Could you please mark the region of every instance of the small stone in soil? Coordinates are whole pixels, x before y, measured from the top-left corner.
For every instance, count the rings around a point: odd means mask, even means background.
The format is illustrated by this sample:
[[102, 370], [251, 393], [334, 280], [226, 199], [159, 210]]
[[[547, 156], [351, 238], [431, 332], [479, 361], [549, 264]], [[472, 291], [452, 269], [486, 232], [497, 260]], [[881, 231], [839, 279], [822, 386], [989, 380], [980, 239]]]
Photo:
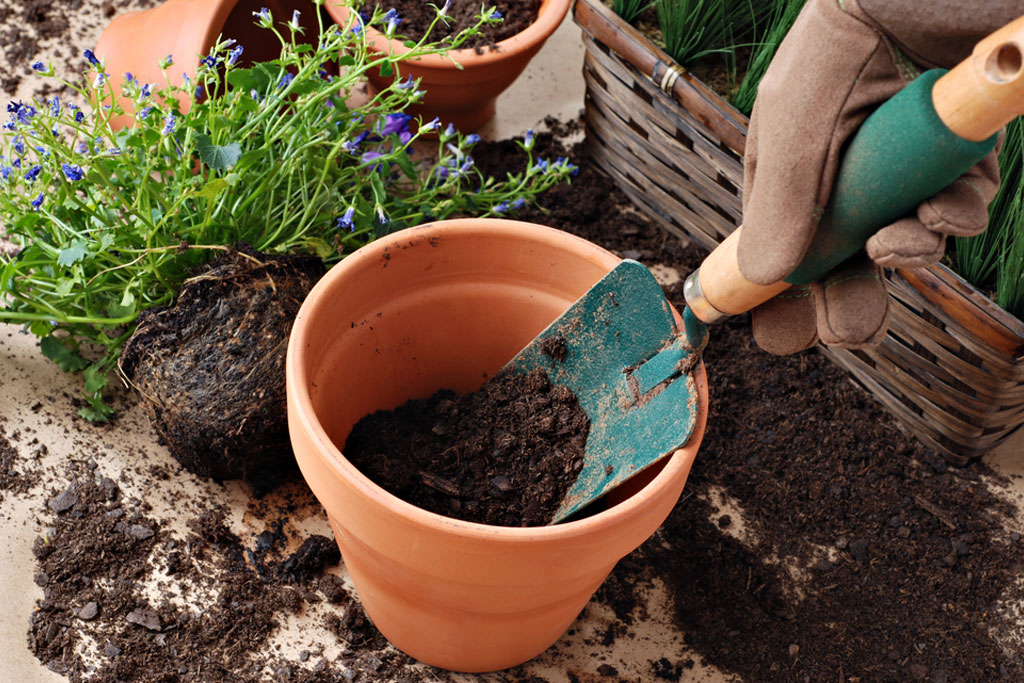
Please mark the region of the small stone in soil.
[[84, 621], [89, 621], [95, 618], [99, 612], [99, 608], [97, 603], [93, 601], [90, 601], [83, 606], [78, 612], [78, 617]]
[[55, 512], [60, 513], [71, 509], [78, 501], [78, 497], [73, 483], [49, 501], [49, 507]]
[[130, 612], [125, 618], [129, 623], [135, 624], [152, 631], [158, 632], [162, 629], [162, 625], [159, 616], [154, 610], [147, 608], [139, 608]]

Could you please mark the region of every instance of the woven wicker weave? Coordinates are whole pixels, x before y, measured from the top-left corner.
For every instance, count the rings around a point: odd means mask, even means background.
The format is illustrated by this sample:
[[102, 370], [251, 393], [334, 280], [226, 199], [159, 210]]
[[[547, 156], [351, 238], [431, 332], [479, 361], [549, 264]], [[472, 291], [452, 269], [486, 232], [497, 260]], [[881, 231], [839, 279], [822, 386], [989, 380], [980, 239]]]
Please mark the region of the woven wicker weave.
[[[670, 233], [712, 249], [741, 223], [743, 154], [748, 119], [684, 70], [641, 34], [616, 16], [601, 0], [576, 0], [574, 18], [582, 30], [586, 50], [584, 73], [586, 84], [586, 145], [593, 159], [643, 211]], [[987, 453], [1024, 424], [1024, 324], [1001, 309], [947, 268], [935, 266], [927, 269], [887, 273], [893, 313], [889, 334], [876, 350], [855, 352], [821, 346], [822, 350], [887, 407], [908, 430], [951, 462], [962, 465]]]

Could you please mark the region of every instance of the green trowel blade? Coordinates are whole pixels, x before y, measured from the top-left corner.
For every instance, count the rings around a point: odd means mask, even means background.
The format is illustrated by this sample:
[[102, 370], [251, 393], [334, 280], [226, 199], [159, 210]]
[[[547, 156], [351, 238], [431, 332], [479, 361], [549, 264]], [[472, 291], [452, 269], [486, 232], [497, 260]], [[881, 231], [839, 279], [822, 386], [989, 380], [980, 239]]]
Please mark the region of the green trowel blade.
[[[698, 325], [691, 332], [696, 339], [678, 331], [670, 307], [654, 277], [641, 263], [625, 259], [589, 290], [505, 366], [506, 370], [527, 373], [538, 367], [545, 370], [552, 382], [572, 388], [591, 423], [582, 470], [552, 520], [558, 523], [686, 443], [696, 422], [697, 393], [691, 369], [696, 364], [707, 338], [706, 329]], [[546, 340], [562, 337], [567, 351], [563, 360], [554, 359], [544, 351]]]

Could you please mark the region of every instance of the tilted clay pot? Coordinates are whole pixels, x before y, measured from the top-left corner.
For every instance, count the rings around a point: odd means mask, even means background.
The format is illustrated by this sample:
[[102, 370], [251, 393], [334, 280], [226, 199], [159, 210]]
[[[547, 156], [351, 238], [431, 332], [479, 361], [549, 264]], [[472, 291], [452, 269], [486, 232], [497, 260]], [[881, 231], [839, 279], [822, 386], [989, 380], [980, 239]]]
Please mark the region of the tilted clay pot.
[[[170, 54], [175, 62], [166, 72], [169, 83], [182, 86], [185, 72], [191, 77], [195, 74], [200, 59], [209, 52], [219, 37], [234, 39], [245, 48], [239, 65], [275, 59], [280, 55], [280, 43], [272, 32], [257, 26], [253, 14], [265, 7], [271, 11], [275, 24], [290, 21], [294, 10], [300, 10], [300, 23], [305, 29], [304, 40], [316, 40], [318, 26], [314, 6], [307, 0], [169, 0], [151, 9], [125, 13], [115, 17], [102, 33], [94, 51], [98, 59], [104, 62], [104, 69], [118, 93], [126, 73], [131, 73], [140, 83], [163, 87], [165, 76], [158, 63]], [[121, 128], [133, 122], [131, 116], [125, 115], [112, 120], [113, 127]], [[122, 107], [129, 112], [135, 111], [129, 100], [121, 99]], [[188, 110], [189, 98], [178, 97], [183, 112]]]
[[289, 435], [304, 478], [326, 510], [347, 567], [366, 612], [385, 637], [405, 653], [432, 665], [457, 671], [480, 672], [513, 667], [543, 652], [565, 632], [620, 558], [634, 550], [659, 527], [680, 496], [704, 432], [708, 404], [706, 375], [701, 364], [696, 375], [699, 403], [697, 424], [687, 445], [619, 489], [606, 509], [578, 520], [550, 526], [518, 528], [471, 523], [431, 513], [396, 498], [361, 474], [339, 450], [357, 420], [376, 410], [392, 409], [413, 398], [425, 398], [441, 388], [473, 392], [620, 260], [591, 242], [550, 228], [500, 219], [462, 219], [435, 223], [400, 231], [363, 247], [329, 271], [305, 299], [292, 330], [286, 368]]
[[[461, 132], [470, 132], [480, 127], [494, 114], [497, 97], [515, 81], [548, 38], [558, 27], [568, 11], [571, 0], [543, 0], [536, 21], [525, 30], [496, 44], [495, 49], [485, 49], [479, 54], [473, 49], [452, 50], [447, 56], [429, 55], [403, 63], [399, 66], [401, 78], [411, 76], [415, 79], [422, 79], [420, 88], [427, 92], [421, 103], [408, 107], [405, 111], [426, 121], [438, 116], [444, 124], [452, 123]], [[409, 51], [400, 41], [388, 39], [382, 32], [367, 26], [366, 35], [371, 48], [379, 52], [400, 55]], [[325, 8], [340, 26], [346, 27], [351, 24], [351, 10], [332, 0], [327, 0]], [[371, 89], [380, 90], [392, 82], [392, 78], [372, 72], [369, 76]], [[461, 70], [452, 60], [462, 66]]]

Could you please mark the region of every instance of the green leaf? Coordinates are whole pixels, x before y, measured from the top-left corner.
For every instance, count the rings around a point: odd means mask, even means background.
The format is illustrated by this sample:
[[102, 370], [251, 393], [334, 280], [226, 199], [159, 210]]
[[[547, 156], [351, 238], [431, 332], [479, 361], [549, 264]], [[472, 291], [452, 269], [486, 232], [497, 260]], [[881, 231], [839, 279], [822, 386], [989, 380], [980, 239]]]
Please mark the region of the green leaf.
[[355, 58], [350, 55], [344, 55], [339, 57], [336, 61], [339, 67], [351, 66], [356, 63]]
[[239, 143], [231, 143], [222, 146], [213, 144], [209, 136], [204, 134], [197, 134], [196, 139], [198, 152], [203, 163], [213, 170], [225, 170], [236, 164], [242, 153]]
[[73, 288], [74, 282], [73, 278], [60, 278], [57, 282], [55, 290], [56, 294], [60, 296], [67, 296]]
[[91, 397], [87, 396], [88, 405], [82, 408], [78, 411], [78, 415], [87, 420], [100, 423], [107, 422], [114, 413], [114, 409], [105, 403], [101, 397]]
[[108, 382], [107, 372], [96, 365], [98, 364], [93, 364], [86, 368], [83, 373], [85, 390], [90, 395], [97, 395], [107, 386]]
[[221, 192], [230, 187], [231, 183], [227, 180], [223, 178], [217, 178], [206, 183], [196, 194], [212, 202]]
[[63, 370], [67, 372], [77, 372], [89, 366], [89, 362], [81, 357], [76, 351], [68, 347], [56, 337], [51, 334], [43, 338], [40, 342], [40, 347], [44, 356], [48, 358], [56, 364]]
[[59, 266], [67, 268], [84, 259], [87, 254], [84, 241], [80, 240], [76, 240], [68, 247], [61, 250], [58, 256], [57, 262]]
[[394, 74], [394, 67], [390, 62], [386, 62], [380, 66], [380, 73], [381, 77], [386, 78], [392, 77]]

